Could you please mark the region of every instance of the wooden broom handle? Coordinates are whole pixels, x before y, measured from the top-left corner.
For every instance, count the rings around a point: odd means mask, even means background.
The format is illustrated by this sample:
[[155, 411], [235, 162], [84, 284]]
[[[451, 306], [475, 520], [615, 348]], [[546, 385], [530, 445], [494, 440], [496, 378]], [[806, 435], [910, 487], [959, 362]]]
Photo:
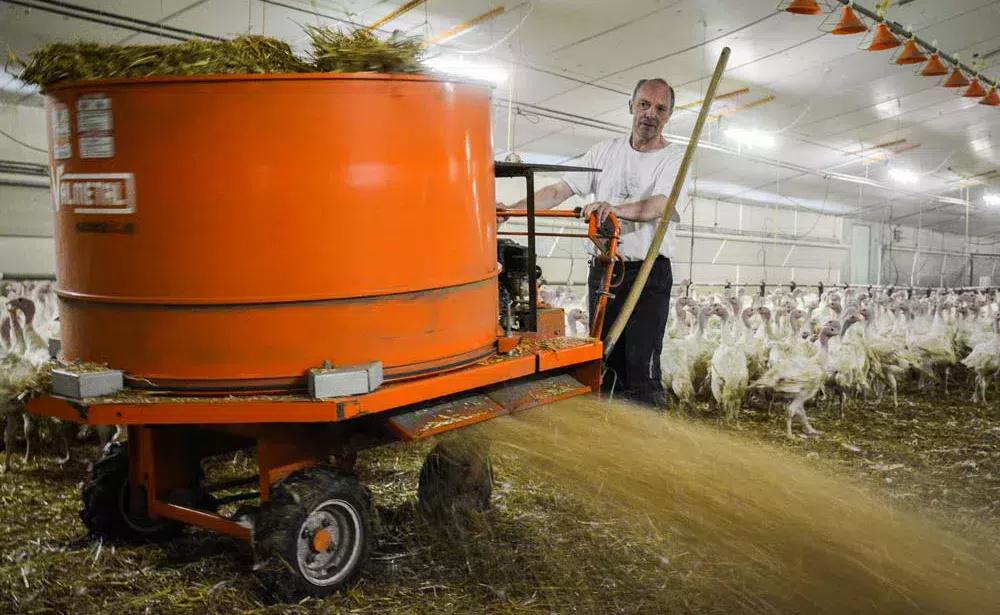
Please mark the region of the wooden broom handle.
[[731, 52], [730, 47], [725, 47], [721, 53], [701, 107], [698, 117], [672, 188], [649, 249], [637, 275], [636, 279], [625, 300], [625, 304], [610, 329], [607, 337], [604, 341], [605, 347], [604, 354], [605, 360], [609, 357], [622, 333], [635, 307], [648, 279], [653, 263], [659, 252], [678, 199], [700, 139], [701, 133], [717, 89], [722, 78]]

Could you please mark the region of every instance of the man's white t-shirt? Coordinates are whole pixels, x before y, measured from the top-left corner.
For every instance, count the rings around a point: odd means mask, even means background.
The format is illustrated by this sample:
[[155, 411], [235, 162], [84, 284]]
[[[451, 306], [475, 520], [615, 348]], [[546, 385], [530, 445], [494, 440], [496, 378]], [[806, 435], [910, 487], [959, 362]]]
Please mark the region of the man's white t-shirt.
[[[664, 148], [647, 152], [640, 152], [632, 149], [628, 136], [600, 142], [591, 147], [581, 159], [574, 161], [575, 165], [601, 169], [601, 173], [569, 172], [562, 177], [577, 196], [585, 197], [593, 193], [597, 201], [605, 201], [613, 205], [643, 200], [654, 195], [669, 197], [684, 154], [684, 148], [675, 144], [669, 144]], [[619, 254], [627, 261], [643, 260], [652, 242], [659, 219], [647, 222], [620, 221], [621, 235]], [[676, 246], [675, 226], [687, 205], [687, 187], [685, 182], [660, 251], [663, 256], [672, 259]]]

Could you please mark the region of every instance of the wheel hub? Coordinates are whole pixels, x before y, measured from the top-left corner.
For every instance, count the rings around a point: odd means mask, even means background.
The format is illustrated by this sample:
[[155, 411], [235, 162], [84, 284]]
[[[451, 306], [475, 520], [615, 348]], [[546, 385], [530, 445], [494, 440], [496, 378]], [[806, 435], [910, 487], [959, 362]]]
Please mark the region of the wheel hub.
[[329, 530], [324, 528], [317, 531], [314, 533], [312, 541], [312, 548], [314, 552], [319, 553], [328, 551], [333, 542], [333, 537]]
[[355, 562], [360, 556], [363, 527], [360, 515], [347, 501], [337, 499], [327, 501], [314, 509], [301, 525], [298, 535], [296, 547], [300, 572], [311, 583], [318, 585], [330, 585], [339, 582], [342, 577], [349, 573]]

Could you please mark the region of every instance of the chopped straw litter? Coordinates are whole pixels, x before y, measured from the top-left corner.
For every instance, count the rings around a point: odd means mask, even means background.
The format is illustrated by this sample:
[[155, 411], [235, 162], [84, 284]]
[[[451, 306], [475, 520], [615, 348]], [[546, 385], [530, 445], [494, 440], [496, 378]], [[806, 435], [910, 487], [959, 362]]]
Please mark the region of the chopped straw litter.
[[[44, 87], [60, 83], [99, 79], [216, 75], [333, 72], [417, 73], [424, 71], [419, 61], [422, 50], [420, 39], [394, 34], [384, 41], [368, 30], [345, 32], [323, 27], [305, 26], [313, 45], [308, 60], [297, 57], [287, 43], [278, 39], [257, 35], [246, 35], [223, 41], [190, 40], [179, 44], [151, 45], [106, 45], [86, 42], [49, 44], [29, 54], [28, 60], [19, 59], [12, 51], [8, 53], [7, 70], [23, 82]], [[10, 69], [20, 66], [20, 72]]]
[[[492, 509], [437, 526], [421, 520], [415, 505], [419, 467], [433, 440], [363, 451], [358, 468], [361, 481], [372, 489], [377, 509], [376, 545], [365, 574], [356, 585], [327, 599], [277, 605], [255, 578], [250, 545], [196, 529], [166, 543], [135, 546], [89, 540], [76, 516], [86, 459], [97, 454], [93, 445], [75, 447], [75, 460], [62, 468], [49, 456], [0, 480], [0, 612], [325, 614], [342, 613], [542, 615], [561, 614], [744, 613], [988, 613], [998, 604], [997, 545], [1000, 408], [983, 410], [956, 396], [934, 402], [908, 394], [899, 410], [883, 404], [835, 421], [836, 410], [816, 417], [825, 434], [817, 439], [790, 441], [782, 435], [780, 412], [746, 412], [737, 435], [720, 431], [711, 415], [691, 420], [577, 398], [484, 423], [455, 434], [488, 440], [495, 469]], [[254, 473], [253, 454], [213, 458], [204, 464], [208, 481], [219, 482]], [[972, 455], [978, 469], [955, 462]]]

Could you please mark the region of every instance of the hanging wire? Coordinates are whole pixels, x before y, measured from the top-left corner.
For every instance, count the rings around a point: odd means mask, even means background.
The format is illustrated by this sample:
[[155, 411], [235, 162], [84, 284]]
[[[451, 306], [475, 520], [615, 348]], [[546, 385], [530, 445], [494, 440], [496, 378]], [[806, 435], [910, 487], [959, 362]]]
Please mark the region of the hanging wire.
[[456, 48], [449, 50], [464, 55], [471, 55], [489, 52], [503, 44], [505, 42], [518, 31], [532, 13], [537, 4], [536, 0], [529, 5], [521, 19], [510, 31], [498, 40], [483, 48], [472, 50], [464, 50]]
[[514, 63], [511, 76], [509, 81], [509, 85], [507, 107], [507, 140], [506, 147], [507, 155], [513, 154], [513, 128], [514, 124], [513, 101], [515, 98], [515, 85], [517, 73], [517, 63]]
[[[707, 37], [707, 20], [702, 13], [703, 38], [703, 42], [701, 46], [703, 64], [708, 65], [710, 62], [708, 54]], [[689, 260], [688, 267], [689, 271], [688, 280], [694, 280], [693, 272], [694, 258], [695, 236], [692, 231], [689, 241]], [[700, 166], [696, 162], [692, 160], [692, 164], [691, 173], [692, 193], [697, 194], [698, 173]], [[691, 198], [690, 203], [692, 226], [695, 219], [695, 211], [697, 207], [696, 200]], [[703, 101], [706, 97], [704, 88], [708, 86], [703, 82], [699, 85], [700, 97]]]
[[[798, 124], [803, 119], [813, 106], [815, 98], [810, 100], [810, 101], [799, 115], [789, 124], [782, 128], [770, 132], [773, 134], [781, 134], [789, 130]], [[824, 76], [819, 85], [816, 89], [821, 92], [833, 70], [827, 67], [824, 72]]]
[[10, 134], [4, 131], [0, 130], [0, 134], [14, 142], [22, 146], [35, 151], [45, 154], [49, 153], [47, 149], [44, 149], [33, 146], [16, 138]]
[[933, 169], [924, 173], [916, 174], [922, 177], [931, 175], [941, 170], [944, 166], [952, 157], [956, 153], [955, 149], [944, 158], [940, 164]]

